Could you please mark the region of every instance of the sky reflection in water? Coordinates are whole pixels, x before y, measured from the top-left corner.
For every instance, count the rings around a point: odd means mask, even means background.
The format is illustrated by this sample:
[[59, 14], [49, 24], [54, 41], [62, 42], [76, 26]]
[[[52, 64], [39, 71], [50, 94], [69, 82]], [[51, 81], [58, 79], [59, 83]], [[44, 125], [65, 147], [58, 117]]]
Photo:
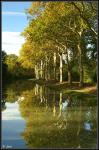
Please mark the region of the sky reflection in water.
[[25, 122], [23, 118], [21, 117], [19, 109], [19, 104], [17, 102], [13, 103], [8, 103], [7, 101], [6, 105], [7, 109], [6, 110], [2, 112], [2, 147], [5, 148], [24, 148], [26, 147], [25, 142], [22, 138], [20, 134], [23, 130], [24, 131], [25, 126]]

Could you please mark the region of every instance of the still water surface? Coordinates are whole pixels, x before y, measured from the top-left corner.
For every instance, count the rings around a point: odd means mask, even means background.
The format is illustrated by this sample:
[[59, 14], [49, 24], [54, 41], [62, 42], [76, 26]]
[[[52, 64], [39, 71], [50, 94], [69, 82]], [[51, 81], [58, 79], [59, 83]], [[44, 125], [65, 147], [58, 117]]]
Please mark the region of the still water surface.
[[44, 86], [38, 85], [39, 84], [34, 84], [30, 81], [26, 82], [21, 82], [16, 81], [16, 82], [6, 86], [3, 92], [2, 113], [2, 148], [18, 148], [16, 149], [24, 148], [96, 148], [97, 146], [97, 104], [96, 95], [81, 95], [76, 93], [72, 94], [67, 94], [62, 91], [54, 91]]

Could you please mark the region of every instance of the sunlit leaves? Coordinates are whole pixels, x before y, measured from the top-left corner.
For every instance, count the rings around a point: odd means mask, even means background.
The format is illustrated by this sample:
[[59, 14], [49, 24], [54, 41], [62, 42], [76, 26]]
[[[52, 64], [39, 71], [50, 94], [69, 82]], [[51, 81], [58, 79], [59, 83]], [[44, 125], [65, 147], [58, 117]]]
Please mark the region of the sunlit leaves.
[[[97, 8], [96, 3], [86, 2], [42, 2], [38, 1], [40, 2], [33, 2], [29, 9], [28, 7], [27, 13], [30, 17], [29, 23], [28, 25], [22, 33], [22, 34], [25, 38], [25, 44], [23, 44], [20, 54], [22, 64], [25, 66], [30, 67], [30, 66], [34, 68], [35, 64], [40, 63], [40, 60], [45, 60], [46, 56], [49, 57], [51, 56], [50, 63], [48, 64], [52, 64], [53, 53], [56, 52], [58, 55], [59, 51], [57, 47], [59, 47], [63, 53], [66, 53], [66, 47], [70, 50], [72, 55], [71, 58], [72, 62], [70, 62], [70, 59], [68, 59], [71, 64], [71, 67], [74, 63], [79, 63], [75, 61], [77, 61], [77, 57], [80, 55], [78, 50], [77, 49], [77, 45], [80, 41], [81, 43], [81, 50], [82, 54], [86, 53], [87, 55], [87, 49], [85, 50], [86, 46], [84, 46], [90, 43], [86, 40], [87, 36], [89, 39], [89, 35], [88, 31], [89, 31], [92, 37], [96, 38], [96, 33], [94, 33], [97, 32], [96, 26], [97, 28], [97, 24], [96, 15], [97, 17], [96, 10]], [[85, 38], [85, 43], [81, 41]], [[83, 55], [82, 59], [83, 59], [85, 55]]]

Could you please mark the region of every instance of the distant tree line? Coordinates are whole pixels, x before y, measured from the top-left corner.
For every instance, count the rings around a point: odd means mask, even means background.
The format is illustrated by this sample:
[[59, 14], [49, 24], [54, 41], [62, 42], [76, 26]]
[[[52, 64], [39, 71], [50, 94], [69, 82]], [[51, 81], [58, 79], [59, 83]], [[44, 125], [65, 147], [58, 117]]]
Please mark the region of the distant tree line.
[[11, 54], [7, 55], [5, 51], [2, 51], [2, 80], [4, 81], [16, 79], [32, 78], [34, 77], [34, 70], [31, 68], [24, 68], [19, 60], [19, 57], [14, 54]]

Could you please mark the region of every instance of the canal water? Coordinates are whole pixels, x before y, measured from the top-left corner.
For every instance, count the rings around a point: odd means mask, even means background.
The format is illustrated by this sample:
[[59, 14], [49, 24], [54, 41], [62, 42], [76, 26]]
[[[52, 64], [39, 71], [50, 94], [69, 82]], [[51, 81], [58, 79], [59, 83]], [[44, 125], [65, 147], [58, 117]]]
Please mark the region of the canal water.
[[2, 148], [13, 148], [17, 149], [26, 148], [79, 148], [97, 148], [97, 100], [96, 96], [92, 94], [90, 95], [87, 94], [85, 95], [79, 93], [75, 93], [67, 94], [65, 90], [61, 91], [53, 90], [43, 85], [34, 84], [30, 81], [26, 82], [22, 81], [17, 81], [8, 85], [3, 89], [2, 102]]

